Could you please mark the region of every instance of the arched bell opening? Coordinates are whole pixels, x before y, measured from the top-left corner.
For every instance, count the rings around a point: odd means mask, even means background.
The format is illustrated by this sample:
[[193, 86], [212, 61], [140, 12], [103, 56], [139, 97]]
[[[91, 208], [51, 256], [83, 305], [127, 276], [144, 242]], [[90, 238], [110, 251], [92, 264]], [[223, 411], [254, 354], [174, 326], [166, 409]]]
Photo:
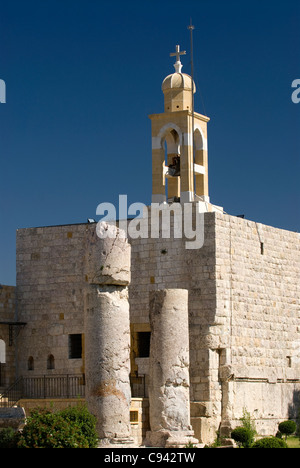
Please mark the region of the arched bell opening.
[[181, 154], [180, 141], [180, 137], [178, 133], [175, 129], [171, 129], [165, 134], [163, 145], [164, 145], [165, 157], [164, 159], [165, 169], [164, 168], [165, 176], [166, 200], [170, 202], [174, 201], [179, 200], [180, 196], [180, 161]]
[[195, 157], [195, 163], [194, 167], [195, 175], [195, 192], [197, 196], [202, 197], [208, 197], [208, 179], [207, 168], [207, 151], [204, 144], [204, 140], [202, 135], [199, 129], [196, 129], [194, 133]]

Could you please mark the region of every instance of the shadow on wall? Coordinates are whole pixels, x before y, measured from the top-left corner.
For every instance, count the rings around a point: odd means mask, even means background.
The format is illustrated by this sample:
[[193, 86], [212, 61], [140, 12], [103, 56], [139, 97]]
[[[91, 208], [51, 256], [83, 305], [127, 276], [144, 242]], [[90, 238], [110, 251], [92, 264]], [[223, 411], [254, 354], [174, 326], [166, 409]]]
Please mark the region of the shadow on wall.
[[290, 404], [289, 405], [288, 413], [289, 417], [289, 419], [296, 419], [300, 420], [300, 390], [294, 390], [293, 395], [293, 402]]

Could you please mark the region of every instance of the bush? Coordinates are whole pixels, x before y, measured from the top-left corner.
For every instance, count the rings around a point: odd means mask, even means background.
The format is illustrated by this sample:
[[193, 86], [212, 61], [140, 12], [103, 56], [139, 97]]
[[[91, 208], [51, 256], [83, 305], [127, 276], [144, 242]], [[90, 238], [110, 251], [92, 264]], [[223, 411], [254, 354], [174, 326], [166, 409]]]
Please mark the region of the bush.
[[17, 448], [17, 446], [18, 434], [11, 428], [7, 428], [0, 430], [0, 449], [5, 448]]
[[250, 413], [246, 411], [245, 407], [243, 410], [243, 417], [240, 419], [242, 423], [242, 427], [243, 427], [249, 430], [250, 433], [252, 438], [252, 442], [254, 442], [255, 437], [257, 434], [254, 421], [252, 421]]
[[252, 446], [253, 442], [253, 436], [252, 431], [245, 427], [238, 427], [232, 431], [231, 434], [231, 438], [235, 440], [239, 446], [245, 448], [249, 448]]
[[74, 424], [78, 427], [88, 443], [88, 448], [96, 448], [98, 443], [98, 436], [96, 430], [96, 417], [90, 413], [85, 405], [79, 405], [75, 407], [70, 407], [66, 409], [61, 411], [60, 414], [65, 420], [72, 424]]
[[97, 443], [97, 437], [95, 427], [96, 420], [88, 411], [85, 407], [78, 407], [76, 408], [71, 408], [55, 413], [45, 409], [38, 409], [33, 411], [28, 419], [20, 437], [18, 444], [18, 448], [94, 448]]
[[268, 438], [264, 438], [257, 441], [253, 444], [252, 448], [288, 448], [288, 447], [285, 441], [281, 439], [274, 437], [266, 437]]
[[280, 433], [284, 434], [287, 440], [287, 435], [290, 435], [296, 432], [297, 427], [296, 423], [292, 420], [286, 420], [288, 421], [281, 422], [278, 427]]

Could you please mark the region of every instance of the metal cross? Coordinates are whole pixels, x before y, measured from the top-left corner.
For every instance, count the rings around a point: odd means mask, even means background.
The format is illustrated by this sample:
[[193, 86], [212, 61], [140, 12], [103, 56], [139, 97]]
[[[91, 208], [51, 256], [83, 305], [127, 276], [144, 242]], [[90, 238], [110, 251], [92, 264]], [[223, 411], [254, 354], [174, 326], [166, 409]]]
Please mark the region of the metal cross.
[[180, 45], [176, 45], [176, 52], [174, 53], [170, 53], [170, 57], [175, 56], [176, 56], [176, 61], [179, 62], [180, 62], [180, 55], [186, 55], [186, 51], [180, 51]]
[[176, 45], [176, 51], [175, 53], [171, 53], [170, 56], [176, 56], [176, 63], [174, 64], [175, 72], [177, 73], [181, 73], [182, 65], [180, 59], [180, 55], [185, 55], [186, 53], [186, 51], [181, 51], [180, 53], [180, 46], [178, 45]]

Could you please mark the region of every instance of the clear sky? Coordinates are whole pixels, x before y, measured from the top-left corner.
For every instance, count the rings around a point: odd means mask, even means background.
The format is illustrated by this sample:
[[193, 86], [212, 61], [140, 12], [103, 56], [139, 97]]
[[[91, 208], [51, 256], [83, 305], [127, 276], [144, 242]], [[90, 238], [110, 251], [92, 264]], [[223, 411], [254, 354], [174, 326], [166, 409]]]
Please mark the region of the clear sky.
[[223, 206], [230, 215], [245, 214], [246, 218], [285, 229], [299, 231], [300, 105], [291, 101], [293, 79], [300, 79], [300, 0], [226, 0], [146, 0], [142, 1], [62, 0], [11, 0], [0, 3], [0, 78], [6, 82], [6, 103], [0, 106], [0, 284], [15, 284], [15, 233], [17, 228], [86, 222], [89, 217], [96, 218], [96, 206], [102, 202], [118, 203], [118, 194], [128, 194], [128, 202], [151, 203], [151, 125], [148, 114], [163, 112], [162, 80], [173, 71], [174, 58], [168, 57], [178, 43], [188, 54], [182, 58], [183, 72], [190, 73], [190, 46], [188, 26], [191, 17], [194, 24], [194, 59], [196, 87], [195, 110], [209, 116], [208, 137], [210, 196], [212, 203]]

